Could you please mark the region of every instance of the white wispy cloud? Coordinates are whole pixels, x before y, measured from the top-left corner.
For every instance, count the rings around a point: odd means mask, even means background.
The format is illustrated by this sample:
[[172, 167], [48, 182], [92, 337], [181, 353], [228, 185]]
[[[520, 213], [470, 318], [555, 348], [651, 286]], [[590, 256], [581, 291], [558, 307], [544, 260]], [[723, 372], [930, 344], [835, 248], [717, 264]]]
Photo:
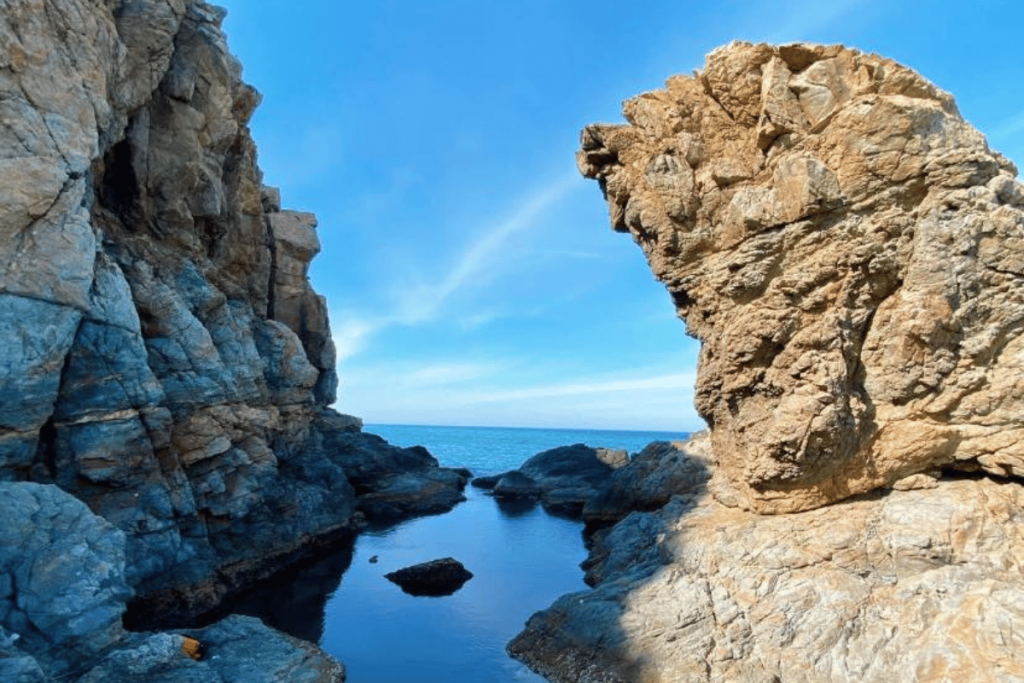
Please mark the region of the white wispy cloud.
[[476, 397], [478, 402], [531, 400], [541, 398], [568, 397], [623, 392], [666, 390], [692, 390], [695, 380], [695, 371], [683, 372], [633, 378], [593, 381], [573, 381], [486, 393]]
[[[371, 337], [394, 325], [417, 325], [436, 320], [444, 311], [446, 306], [457, 293], [467, 288], [478, 288], [487, 283], [506, 265], [506, 247], [513, 237], [540, 225], [545, 214], [568, 197], [571, 192], [581, 184], [578, 175], [574, 172], [565, 174], [531, 193], [499, 222], [481, 229], [457, 255], [452, 264], [436, 279], [411, 285], [407, 283], [397, 289], [396, 303], [391, 309], [370, 315], [351, 311], [334, 311], [331, 315], [333, 335], [340, 363], [358, 353]], [[467, 325], [479, 325], [501, 316], [490, 310], [464, 316]]]
[[495, 375], [504, 367], [500, 362], [480, 363], [473, 362], [451, 361], [452, 362], [431, 363], [403, 373], [400, 380], [403, 386], [414, 388], [441, 387], [478, 380]]
[[[654, 367], [631, 375], [606, 376], [595, 379], [578, 377], [561, 382], [523, 384], [523, 375], [531, 370], [529, 364], [511, 359], [500, 361], [474, 363], [455, 360], [436, 360], [418, 367], [411, 361], [377, 368], [362, 367], [346, 373], [339, 409], [358, 406], [357, 412], [369, 422], [390, 423], [468, 424], [503, 426], [566, 426], [618, 428], [625, 427], [692, 431], [703, 427], [693, 408], [694, 372], [659, 372]], [[517, 388], [503, 389], [499, 385], [519, 381]]]
[[535, 191], [503, 220], [481, 231], [472, 242], [463, 249], [452, 265], [438, 280], [403, 289], [401, 307], [396, 313], [397, 322], [405, 324], [416, 324], [436, 318], [447, 301], [458, 292], [468, 287], [475, 287], [490, 280], [492, 274], [503, 264], [506, 246], [512, 237], [537, 225], [544, 214], [569, 195], [571, 191], [580, 184], [578, 175], [573, 171], [564, 175], [552, 183]]
[[332, 313], [331, 318], [332, 337], [336, 348], [337, 360], [339, 364], [359, 352], [371, 336], [388, 324], [384, 321], [376, 319], [361, 318], [351, 315]]

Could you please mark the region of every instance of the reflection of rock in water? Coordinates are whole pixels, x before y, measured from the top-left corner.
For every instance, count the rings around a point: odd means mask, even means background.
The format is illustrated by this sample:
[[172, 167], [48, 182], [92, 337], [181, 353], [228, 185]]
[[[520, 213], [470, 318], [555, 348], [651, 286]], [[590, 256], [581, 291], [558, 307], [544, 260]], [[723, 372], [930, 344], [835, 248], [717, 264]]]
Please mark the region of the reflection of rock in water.
[[319, 643], [323, 635], [326, 604], [340, 584], [342, 577], [352, 563], [354, 543], [350, 541], [334, 553], [311, 563], [305, 563], [278, 573], [249, 590], [235, 596], [224, 603], [221, 612], [247, 615], [259, 618], [267, 625], [293, 636], [314, 643]]
[[354, 551], [354, 539], [349, 539], [338, 546], [336, 551], [319, 559], [303, 561], [277, 573], [246, 590], [228, 595], [214, 610], [198, 616], [168, 615], [162, 620], [153, 614], [134, 614], [130, 610], [125, 617], [125, 626], [131, 629], [177, 628], [196, 628], [208, 625], [231, 614], [239, 614], [259, 618], [267, 625], [293, 636], [314, 643], [319, 643], [323, 634], [326, 603], [340, 584], [342, 577], [351, 564]]
[[536, 499], [511, 499], [495, 498], [499, 509], [506, 517], [513, 518], [524, 516], [529, 513], [536, 507], [537, 503]]

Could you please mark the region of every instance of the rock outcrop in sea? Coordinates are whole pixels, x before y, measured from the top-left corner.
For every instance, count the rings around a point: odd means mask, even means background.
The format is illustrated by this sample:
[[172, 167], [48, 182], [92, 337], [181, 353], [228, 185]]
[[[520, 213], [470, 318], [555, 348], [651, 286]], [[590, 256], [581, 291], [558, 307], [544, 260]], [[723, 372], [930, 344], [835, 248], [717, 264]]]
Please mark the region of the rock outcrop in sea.
[[[21, 660], [23, 677], [84, 674], [92, 656], [132, 640], [119, 629], [125, 602], [133, 593], [139, 614], [186, 614], [211, 607], [228, 591], [266, 574], [303, 552], [350, 535], [367, 518], [389, 519], [449, 509], [460, 500], [466, 474], [441, 469], [425, 449], [399, 449], [361, 430], [361, 422], [331, 410], [338, 382], [325, 301], [308, 284], [307, 267], [320, 248], [314, 215], [282, 209], [278, 190], [263, 185], [247, 123], [261, 98], [241, 77], [241, 65], [229, 53], [220, 26], [225, 11], [196, 0], [11, 0], [0, 14], [0, 398], [0, 505], [11, 505], [0, 532], [12, 540], [0, 546], [0, 671]], [[110, 680], [120, 661], [129, 669], [170, 642], [165, 639], [107, 663], [87, 680]], [[308, 680], [337, 680], [343, 670], [309, 662]], [[234, 622], [216, 633], [239, 640], [258, 627]]]
[[1015, 167], [960, 116], [953, 98], [910, 69], [881, 57], [838, 46], [732, 44], [709, 54], [703, 72], [670, 78], [665, 89], [640, 95], [623, 106], [628, 124], [587, 126], [578, 157], [581, 172], [601, 183], [614, 229], [632, 234], [701, 347], [695, 405], [710, 427], [713, 465], [709, 484], [680, 492], [658, 511], [636, 512], [598, 536], [586, 566], [593, 591], [566, 596], [534, 617], [509, 650], [553, 681], [591, 683], [677, 681], [756, 682], [1024, 681], [1024, 535], [1024, 421], [1020, 389], [1024, 358], [1024, 192]]

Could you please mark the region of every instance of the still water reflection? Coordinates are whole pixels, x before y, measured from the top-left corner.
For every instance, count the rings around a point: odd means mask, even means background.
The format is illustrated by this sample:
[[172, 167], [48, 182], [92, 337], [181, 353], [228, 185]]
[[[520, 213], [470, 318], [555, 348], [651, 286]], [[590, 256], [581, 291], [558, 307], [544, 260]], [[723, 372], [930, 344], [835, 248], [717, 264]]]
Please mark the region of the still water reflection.
[[[250, 593], [246, 604], [235, 605], [234, 610], [260, 617], [269, 624], [297, 636], [316, 642], [347, 665], [350, 683], [485, 683], [545, 681], [505, 655], [505, 645], [522, 627], [528, 617], [564, 593], [585, 589], [579, 564], [585, 557], [580, 523], [549, 516], [538, 506], [503, 509], [476, 489], [467, 489], [468, 501], [445, 515], [416, 519], [391, 528], [367, 530], [356, 539], [353, 547], [275, 581], [276, 590]], [[402, 567], [447, 556], [460, 560], [475, 576], [454, 595], [438, 598], [409, 596], [383, 576]]]

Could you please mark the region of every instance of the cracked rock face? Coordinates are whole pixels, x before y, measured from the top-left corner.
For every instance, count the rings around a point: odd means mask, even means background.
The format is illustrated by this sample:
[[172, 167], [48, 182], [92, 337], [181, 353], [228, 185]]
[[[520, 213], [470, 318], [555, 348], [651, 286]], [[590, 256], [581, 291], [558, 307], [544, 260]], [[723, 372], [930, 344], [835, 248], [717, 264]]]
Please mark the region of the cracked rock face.
[[[0, 478], [57, 483], [127, 533], [129, 582], [194, 582], [224, 563], [294, 548], [309, 534], [344, 525], [355, 506], [342, 472], [331, 492], [312, 482], [285, 482], [289, 465], [318, 454], [337, 383], [325, 303], [310, 287], [305, 271], [319, 248], [313, 215], [282, 210], [277, 192], [263, 186], [247, 124], [260, 96], [241, 80], [241, 65], [228, 52], [220, 26], [225, 11], [201, 2], [170, 0], [124, 2], [15, 0], [4, 5], [0, 33], [0, 317]], [[262, 544], [238, 542], [257, 526]], [[298, 499], [311, 508], [281, 513]], [[268, 519], [282, 520], [276, 532]]]
[[909, 681], [1010, 683], [1024, 679], [1020, 634], [1024, 619], [1024, 589], [1021, 584], [1023, 489], [1014, 483], [947, 479], [923, 489], [868, 496], [793, 515], [766, 516], [723, 506], [707, 494], [679, 496], [657, 513], [633, 514], [597, 540], [586, 565], [593, 591], [566, 595], [533, 617], [509, 646], [510, 653], [553, 681], [580, 683], [758, 683], [781, 680], [788, 683]]
[[[359, 432], [360, 421], [331, 411], [338, 382], [325, 301], [309, 286], [307, 267], [320, 248], [315, 215], [282, 209], [278, 191], [263, 186], [247, 124], [260, 95], [241, 80], [241, 66], [229, 52], [220, 26], [225, 11], [195, 0], [11, 0], [0, 14], [0, 356], [0, 479], [57, 484], [126, 533], [126, 579], [142, 595], [201, 584], [212, 576], [257, 576], [262, 562], [284, 557], [354, 525], [357, 498], [347, 474], [360, 449], [377, 454], [374, 486], [385, 474], [407, 471], [401, 451]], [[443, 492], [457, 502], [457, 481]], [[216, 601], [219, 590], [192, 593]], [[437, 466], [430, 456], [416, 467]]]
[[599, 181], [608, 203], [614, 229], [631, 233], [701, 346], [695, 405], [712, 430], [716, 467], [711, 489], [723, 503], [769, 513], [810, 509], [941, 466], [1015, 477], [1024, 475], [1024, 415], [1020, 408], [1024, 359], [1024, 188], [1015, 179], [1017, 169], [960, 116], [952, 97], [909, 69], [890, 60], [837, 46], [791, 45], [778, 47], [735, 43], [709, 54], [703, 72], [669, 79], [666, 89], [641, 95], [624, 104], [627, 125], [592, 125], [584, 129], [578, 163], [583, 174]]

